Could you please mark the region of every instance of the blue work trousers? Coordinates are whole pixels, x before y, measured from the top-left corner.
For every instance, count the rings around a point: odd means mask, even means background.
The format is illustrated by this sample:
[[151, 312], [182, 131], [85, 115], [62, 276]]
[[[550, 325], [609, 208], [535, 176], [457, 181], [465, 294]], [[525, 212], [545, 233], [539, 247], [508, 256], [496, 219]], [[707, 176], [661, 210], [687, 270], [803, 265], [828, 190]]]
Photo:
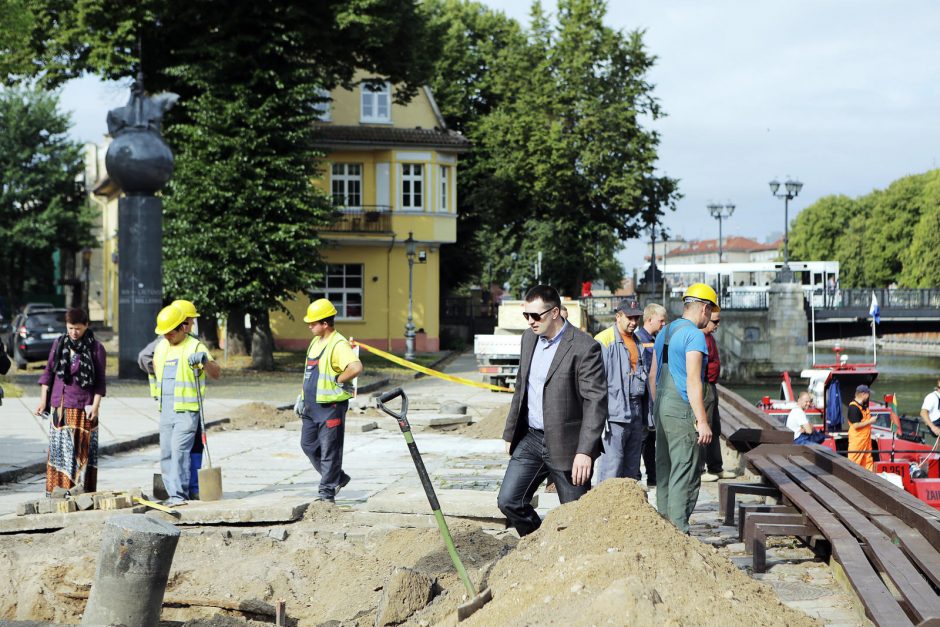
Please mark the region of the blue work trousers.
[[189, 498], [191, 454], [199, 420], [197, 412], [187, 411], [165, 411], [161, 413], [160, 428], [161, 471], [164, 485], [171, 503], [179, 503]]
[[641, 476], [640, 469], [640, 464], [645, 436], [645, 428], [641, 420], [636, 419], [629, 423], [610, 422], [602, 437], [603, 449], [604, 453], [598, 461], [598, 483], [611, 477], [639, 480]]
[[345, 406], [342, 411], [335, 413], [333, 418], [323, 421], [314, 420], [306, 416], [302, 417], [301, 442], [301, 447], [315, 469], [321, 476], [319, 487], [319, 498], [325, 500], [334, 500], [337, 489], [346, 477], [342, 470], [345, 423]]

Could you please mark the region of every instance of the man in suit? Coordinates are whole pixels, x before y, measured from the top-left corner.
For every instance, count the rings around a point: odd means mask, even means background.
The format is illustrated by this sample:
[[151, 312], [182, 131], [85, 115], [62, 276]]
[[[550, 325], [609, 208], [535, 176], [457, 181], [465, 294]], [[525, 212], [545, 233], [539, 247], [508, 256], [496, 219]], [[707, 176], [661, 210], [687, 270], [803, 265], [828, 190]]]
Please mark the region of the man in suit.
[[522, 537], [539, 529], [541, 520], [530, 502], [538, 486], [548, 477], [556, 486], [561, 503], [577, 500], [590, 488], [593, 465], [601, 450], [601, 437], [607, 417], [607, 386], [600, 346], [591, 336], [575, 328], [560, 316], [560, 296], [552, 286], [536, 285], [526, 295], [522, 313], [529, 325], [522, 338], [521, 359], [516, 385], [503, 436], [510, 459], [498, 497], [499, 508]]

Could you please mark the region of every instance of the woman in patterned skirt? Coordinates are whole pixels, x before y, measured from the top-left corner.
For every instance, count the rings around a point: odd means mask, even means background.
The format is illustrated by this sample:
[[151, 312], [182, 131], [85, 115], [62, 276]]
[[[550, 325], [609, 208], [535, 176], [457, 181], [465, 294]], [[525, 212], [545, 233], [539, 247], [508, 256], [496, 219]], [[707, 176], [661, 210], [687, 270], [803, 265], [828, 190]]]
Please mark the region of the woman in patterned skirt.
[[50, 352], [47, 364], [40, 379], [41, 399], [35, 414], [42, 415], [48, 410], [50, 419], [49, 452], [47, 464], [46, 491], [48, 496], [56, 487], [71, 488], [79, 485], [87, 492], [95, 491], [97, 478], [98, 425], [100, 401], [105, 394], [106, 355], [104, 348], [88, 328], [88, 316], [84, 310], [75, 308], [66, 313], [67, 333], [56, 340]]

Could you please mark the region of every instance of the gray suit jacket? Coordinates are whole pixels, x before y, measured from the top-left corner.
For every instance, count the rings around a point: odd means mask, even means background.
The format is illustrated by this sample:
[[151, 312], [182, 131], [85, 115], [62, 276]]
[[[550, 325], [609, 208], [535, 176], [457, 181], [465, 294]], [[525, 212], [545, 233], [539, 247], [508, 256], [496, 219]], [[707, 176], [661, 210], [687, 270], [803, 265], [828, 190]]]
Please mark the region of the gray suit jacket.
[[[600, 346], [591, 336], [569, 325], [557, 349], [549, 369], [543, 392], [543, 418], [546, 444], [551, 465], [559, 470], [570, 470], [576, 453], [582, 453], [597, 459], [601, 451], [601, 438], [608, 414], [607, 403], [607, 384]], [[539, 338], [528, 328], [522, 336], [520, 367], [503, 437], [505, 441], [511, 442], [510, 453], [528, 431], [527, 408], [527, 383], [530, 365]]]

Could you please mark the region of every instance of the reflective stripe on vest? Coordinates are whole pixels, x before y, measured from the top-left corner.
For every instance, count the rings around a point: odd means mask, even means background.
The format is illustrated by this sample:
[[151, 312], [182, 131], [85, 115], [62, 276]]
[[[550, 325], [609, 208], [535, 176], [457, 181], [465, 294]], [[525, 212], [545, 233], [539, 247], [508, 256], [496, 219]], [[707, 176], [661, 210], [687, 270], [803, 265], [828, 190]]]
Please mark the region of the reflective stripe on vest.
[[[182, 343], [174, 387], [174, 411], [195, 411], [199, 409], [195, 375], [188, 362], [189, 356], [198, 351], [201, 344], [198, 339], [188, 335]], [[154, 384], [152, 388], [160, 399], [160, 405], [162, 410], [162, 381], [167, 355], [171, 345], [167, 342], [161, 342], [154, 351]], [[201, 372], [199, 376], [199, 392], [205, 395], [205, 373]]]
[[311, 351], [318, 338], [312, 340], [307, 352], [307, 359], [319, 357], [319, 373], [317, 384], [316, 402], [320, 404], [327, 404], [341, 402], [349, 399], [352, 395], [343, 390], [337, 380], [338, 375], [333, 371], [332, 358], [335, 347], [339, 342], [348, 342], [348, 340], [335, 330], [327, 341], [326, 345], [318, 355], [311, 355]]

